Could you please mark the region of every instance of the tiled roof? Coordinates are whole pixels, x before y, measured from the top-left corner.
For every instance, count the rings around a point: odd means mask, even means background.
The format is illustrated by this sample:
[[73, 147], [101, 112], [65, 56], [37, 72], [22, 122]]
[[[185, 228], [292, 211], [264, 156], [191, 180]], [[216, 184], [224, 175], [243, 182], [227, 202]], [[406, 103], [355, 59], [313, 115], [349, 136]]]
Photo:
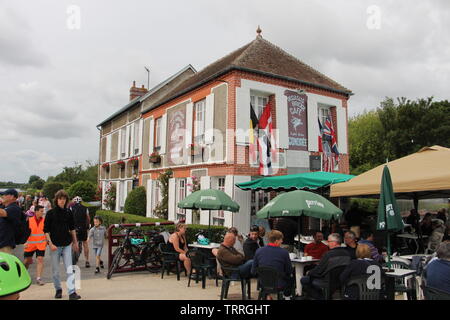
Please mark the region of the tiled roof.
[[203, 84], [232, 70], [240, 70], [257, 73], [293, 81], [312, 86], [344, 94], [351, 95], [351, 91], [283, 50], [277, 46], [257, 35], [255, 40], [238, 49], [209, 65], [202, 70], [193, 75], [171, 91], [163, 98], [158, 102], [143, 112], [150, 110], [194, 89]]

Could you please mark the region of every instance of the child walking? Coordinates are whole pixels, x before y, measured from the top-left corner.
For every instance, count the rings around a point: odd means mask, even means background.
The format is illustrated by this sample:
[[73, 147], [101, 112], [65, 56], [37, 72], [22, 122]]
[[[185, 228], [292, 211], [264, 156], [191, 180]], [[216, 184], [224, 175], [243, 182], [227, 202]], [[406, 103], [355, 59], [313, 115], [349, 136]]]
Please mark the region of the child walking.
[[101, 217], [99, 216], [95, 216], [94, 219], [94, 225], [95, 226], [90, 229], [88, 237], [88, 241], [90, 240], [89, 239], [93, 238], [93, 249], [95, 253], [96, 257], [96, 266], [95, 273], [99, 273], [101, 268], [99, 267], [104, 268], [103, 262], [101, 259], [101, 253], [103, 248], [104, 238], [105, 240], [107, 235], [106, 232], [106, 228], [102, 225], [103, 221]]

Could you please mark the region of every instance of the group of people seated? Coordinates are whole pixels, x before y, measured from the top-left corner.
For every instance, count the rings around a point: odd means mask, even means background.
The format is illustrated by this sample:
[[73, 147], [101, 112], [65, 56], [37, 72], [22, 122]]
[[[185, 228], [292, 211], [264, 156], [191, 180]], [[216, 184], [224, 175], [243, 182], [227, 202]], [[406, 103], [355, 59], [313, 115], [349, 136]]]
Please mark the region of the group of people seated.
[[[314, 234], [314, 241], [304, 246], [304, 255], [320, 261], [305, 270], [305, 274], [300, 280], [303, 287], [304, 298], [324, 299], [323, 288], [328, 286], [332, 288], [339, 288], [343, 286], [353, 277], [367, 275], [369, 266], [378, 266], [381, 272], [385, 254], [380, 252], [374, 243], [374, 233], [366, 228], [360, 231], [360, 238], [351, 230], [344, 233], [344, 237], [337, 233], [330, 234], [325, 243], [323, 233], [319, 231]], [[283, 246], [284, 234], [278, 230], [272, 230], [267, 235], [268, 244], [264, 243], [265, 230], [261, 227], [253, 226], [245, 239], [239, 234], [237, 229], [233, 227], [228, 230], [219, 248], [211, 251], [216, 258], [221, 272], [223, 267], [226, 276], [245, 279], [257, 277], [257, 268], [262, 266], [275, 268], [280, 276], [278, 280], [278, 287], [284, 294], [285, 298], [289, 299], [294, 295], [295, 283], [293, 268], [288, 249]], [[428, 265], [426, 274], [431, 286], [444, 291], [450, 293], [450, 241], [444, 241], [439, 248], [436, 256]], [[169, 237], [169, 242], [179, 254], [179, 258], [183, 263], [188, 273], [191, 269], [191, 262], [187, 255], [186, 224], [177, 224], [175, 232]], [[354, 286], [346, 287], [343, 299], [358, 299], [358, 289]], [[330, 284], [328, 274], [333, 271], [338, 273], [332, 277], [336, 283]]]

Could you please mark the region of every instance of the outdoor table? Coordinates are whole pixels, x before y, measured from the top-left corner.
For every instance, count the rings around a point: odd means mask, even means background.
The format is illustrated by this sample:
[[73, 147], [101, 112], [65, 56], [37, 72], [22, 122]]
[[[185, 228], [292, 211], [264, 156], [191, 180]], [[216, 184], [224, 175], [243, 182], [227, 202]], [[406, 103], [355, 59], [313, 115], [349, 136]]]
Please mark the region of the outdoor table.
[[386, 289], [387, 299], [390, 300], [395, 300], [395, 280], [401, 278], [399, 279], [403, 279], [409, 276], [413, 276], [416, 274], [416, 270], [402, 269], [393, 269], [393, 271], [389, 272], [388, 273], [386, 268], [382, 268], [385, 270], [386, 280]]
[[[397, 237], [406, 239], [410, 240], [414, 240], [416, 245], [416, 252], [414, 253], [417, 253], [419, 249], [419, 245], [418, 240], [419, 239], [418, 235], [406, 233], [401, 233], [403, 234], [398, 234]], [[422, 239], [428, 238], [428, 236], [424, 235], [423, 234]]]
[[[208, 264], [211, 265], [215, 265], [216, 258], [212, 253], [212, 249], [215, 249], [220, 247], [220, 244], [218, 243], [211, 243], [207, 245], [203, 245], [199, 244], [196, 242], [187, 245], [190, 247], [197, 248], [204, 251], [207, 254], [208, 258]], [[212, 276], [212, 274], [210, 273], [208, 275], [210, 279]]]
[[305, 265], [308, 265], [313, 264], [321, 260], [317, 259], [314, 259], [308, 260], [304, 257], [303, 258], [299, 258], [291, 259], [291, 261], [295, 268], [296, 278], [296, 291], [299, 296], [303, 295], [302, 294], [302, 286], [301, 281], [300, 281], [303, 276], [304, 270]]
[[192, 247], [204, 249], [208, 249], [212, 250], [213, 249], [221, 247], [219, 243], [211, 243], [207, 245], [203, 245], [199, 244], [196, 242], [187, 245], [190, 247]]
[[427, 258], [433, 255], [429, 254], [414, 254], [412, 255], [406, 255], [398, 256], [396, 257], [406, 259], [408, 260], [412, 260], [414, 256], [426, 257]]

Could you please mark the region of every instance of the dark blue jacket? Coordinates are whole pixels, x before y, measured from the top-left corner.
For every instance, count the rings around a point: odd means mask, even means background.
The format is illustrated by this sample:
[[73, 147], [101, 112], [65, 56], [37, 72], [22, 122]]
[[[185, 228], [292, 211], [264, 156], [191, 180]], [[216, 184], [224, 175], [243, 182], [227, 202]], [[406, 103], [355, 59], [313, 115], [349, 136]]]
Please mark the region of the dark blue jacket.
[[430, 262], [426, 268], [426, 282], [427, 286], [433, 288], [446, 292], [450, 294], [450, 262], [442, 259], [437, 259]]
[[16, 244], [15, 243], [15, 230], [20, 226], [20, 222], [22, 211], [16, 203], [12, 203], [5, 208], [7, 212], [7, 217], [0, 217], [0, 248], [8, 246], [15, 248]]
[[253, 259], [252, 270], [252, 274], [256, 274], [256, 268], [264, 266], [265, 267], [271, 267], [275, 269], [286, 277], [278, 283], [279, 287], [284, 287], [288, 284], [286, 280], [291, 276], [293, 270], [288, 251], [284, 248], [272, 246], [268, 245], [257, 249]]

